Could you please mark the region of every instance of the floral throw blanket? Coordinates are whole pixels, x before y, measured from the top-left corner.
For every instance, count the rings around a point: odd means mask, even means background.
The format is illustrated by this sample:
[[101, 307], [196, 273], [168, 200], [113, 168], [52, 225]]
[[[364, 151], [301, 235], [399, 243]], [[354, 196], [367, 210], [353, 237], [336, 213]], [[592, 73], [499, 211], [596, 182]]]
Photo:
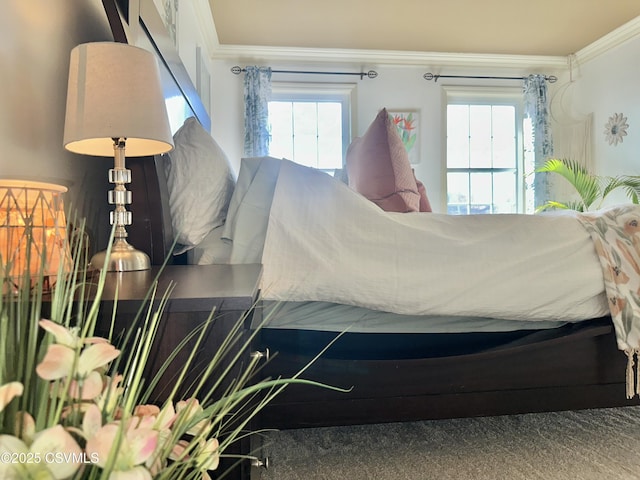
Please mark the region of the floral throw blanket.
[[634, 376], [634, 365], [640, 353], [640, 205], [626, 205], [614, 207], [593, 213], [578, 213], [577, 217], [590, 234], [602, 266], [606, 293], [619, 349], [625, 352], [628, 358], [627, 367], [627, 398], [631, 398], [636, 394], [640, 394], [640, 368], [637, 368]]

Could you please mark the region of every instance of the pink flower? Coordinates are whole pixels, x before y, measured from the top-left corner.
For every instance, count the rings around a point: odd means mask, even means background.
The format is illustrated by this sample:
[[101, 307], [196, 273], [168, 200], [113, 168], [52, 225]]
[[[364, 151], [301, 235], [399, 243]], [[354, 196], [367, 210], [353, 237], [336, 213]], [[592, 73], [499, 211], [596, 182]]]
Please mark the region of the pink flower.
[[108, 341], [100, 337], [90, 337], [82, 339], [78, 335], [78, 328], [76, 327], [69, 329], [57, 323], [47, 319], [43, 319], [38, 323], [44, 330], [53, 335], [57, 343], [68, 347], [74, 350], [86, 344], [104, 343]]
[[11, 402], [14, 397], [22, 395], [24, 387], [21, 382], [10, 382], [1, 386], [0, 387], [0, 413], [4, 410], [5, 406]]
[[116, 422], [102, 426], [92, 437], [87, 440], [86, 447], [87, 455], [98, 459], [97, 465], [104, 468], [109, 458], [115, 458], [114, 471], [111, 478], [130, 478], [151, 479], [151, 473], [142, 465], [150, 458], [155, 451], [158, 439], [158, 432], [150, 428], [137, 426], [137, 419], [131, 419], [126, 425]]
[[69, 375], [71, 372], [75, 358], [75, 351], [61, 344], [53, 344], [48, 347], [47, 352], [41, 363], [36, 367], [36, 371], [40, 377], [46, 380], [53, 380], [63, 378]]
[[[144, 463], [153, 475], [155, 475], [160, 472], [166, 463], [167, 450], [171, 451], [171, 442], [175, 441], [170, 429], [176, 418], [175, 410], [172, 402], [168, 401], [158, 413], [146, 418], [154, 419], [151, 427], [158, 432], [158, 440], [154, 454]], [[142, 406], [140, 410], [136, 407], [135, 411], [146, 411], [150, 412], [154, 409], [147, 409], [148, 406]]]
[[160, 409], [157, 405], [150, 404], [141, 405], [135, 406], [133, 414], [135, 416], [141, 417], [152, 416], [156, 416], [160, 413]]
[[21, 411], [16, 414], [14, 421], [13, 429], [12, 433], [23, 440], [25, 443], [30, 444], [32, 443], [36, 434], [36, 430], [35, 421], [31, 415], [26, 412]]
[[102, 427], [102, 413], [100, 409], [97, 405], [93, 404], [88, 407], [83, 417], [82, 426], [82, 432], [86, 440], [92, 439], [99, 432]]
[[199, 469], [203, 471], [210, 470], [214, 470], [218, 468], [220, 458], [219, 453], [219, 442], [215, 437], [207, 441], [201, 449], [199, 449], [195, 457]]
[[[36, 434], [30, 446], [26, 445], [21, 439], [8, 435], [0, 435], [0, 451], [4, 452], [24, 454], [16, 458], [25, 458], [25, 463], [17, 464], [9, 462], [0, 462], [0, 478], [35, 478], [62, 479], [71, 477], [78, 469], [79, 463], [82, 458], [82, 451], [73, 438], [61, 425], [56, 426], [46, 429]], [[60, 461], [51, 461], [51, 459], [60, 459]]]
[[199, 402], [199, 400], [195, 398], [191, 398], [186, 400], [180, 401], [176, 404], [176, 411], [181, 422], [181, 425], [189, 427], [185, 433], [192, 435], [199, 435], [203, 433], [206, 428], [210, 425], [209, 421], [205, 418], [198, 421], [197, 420], [203, 413], [203, 409]]
[[68, 347], [74, 350], [82, 345], [82, 341], [77, 334], [77, 329], [72, 329], [70, 330], [59, 324], [50, 320], [43, 319], [38, 323], [44, 330], [53, 335], [57, 343]]
[[101, 374], [96, 371], [92, 371], [87, 376], [80, 380], [72, 380], [69, 387], [69, 394], [72, 399], [93, 400], [103, 392], [103, 379]]
[[[73, 398], [87, 400], [94, 399], [103, 392], [103, 383], [102, 376], [97, 370], [106, 365], [118, 356], [120, 351], [103, 339], [97, 337], [83, 340], [79, 339], [75, 331], [69, 330], [49, 320], [40, 320], [40, 326], [53, 335], [58, 343], [49, 345], [46, 354], [42, 361], [36, 368], [37, 375], [46, 380], [55, 380], [70, 377], [69, 395]], [[78, 351], [85, 342], [91, 345], [84, 347], [78, 356]]]
[[[191, 459], [195, 461], [196, 468], [203, 473], [203, 478], [209, 478], [205, 471], [218, 469], [220, 459], [219, 450], [219, 442], [216, 438], [212, 438], [206, 441], [202, 439], [197, 441], [195, 448], [191, 443], [184, 440], [181, 440], [174, 446], [170, 455], [170, 459], [175, 460], [183, 461], [187, 459]], [[186, 452], [191, 451], [191, 456]]]
[[56, 380], [72, 376], [69, 392], [71, 397], [87, 400], [93, 399], [103, 392], [103, 384], [102, 375], [95, 370], [106, 365], [118, 356], [120, 352], [108, 343], [101, 343], [92, 345], [84, 349], [76, 361], [76, 352], [67, 347], [57, 344], [49, 345], [47, 352], [41, 363], [36, 368], [37, 375], [46, 380]]
[[176, 417], [176, 413], [172, 403], [168, 401], [157, 416], [156, 421], [153, 428], [160, 431], [170, 429]]

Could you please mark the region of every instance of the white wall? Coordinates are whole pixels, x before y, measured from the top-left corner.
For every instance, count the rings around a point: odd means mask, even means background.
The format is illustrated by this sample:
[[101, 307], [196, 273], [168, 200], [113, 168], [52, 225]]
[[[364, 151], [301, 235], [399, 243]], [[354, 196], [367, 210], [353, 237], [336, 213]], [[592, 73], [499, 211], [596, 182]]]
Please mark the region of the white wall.
[[[640, 175], [640, 36], [627, 42], [577, 67], [574, 76], [574, 90], [571, 105], [577, 114], [593, 114], [593, 163], [597, 173], [606, 175], [625, 174]], [[628, 134], [618, 146], [609, 145], [604, 134], [605, 126], [609, 117], [615, 113], [623, 113], [628, 119]]]
[[[556, 147], [556, 156], [567, 157], [583, 162], [590, 170], [599, 175], [640, 175], [640, 73], [640, 37], [636, 37], [587, 61], [580, 61], [579, 53], [570, 71], [562, 76], [555, 89], [556, 93], [551, 103], [551, 109], [554, 116], [554, 135]], [[627, 117], [628, 133], [618, 145], [610, 145], [604, 134], [609, 117], [616, 113], [622, 113]], [[622, 192], [615, 192], [606, 200], [605, 205], [627, 201]], [[570, 191], [562, 188], [563, 181], [559, 180], [560, 193]]]
[[244, 146], [244, 128], [243, 111], [244, 107], [243, 94], [243, 77], [235, 75], [229, 70], [237, 63], [218, 61], [213, 60], [212, 65], [212, 82], [211, 131], [213, 136], [225, 152], [237, 173], [240, 167], [240, 160], [243, 156]]
[[[207, 48], [208, 42], [203, 33], [198, 19], [199, 13], [196, 9], [193, 2], [183, 2], [179, 2], [178, 29], [178, 51], [181, 59], [194, 85], [198, 86], [197, 71], [197, 51], [198, 47], [202, 50], [203, 68], [210, 72], [211, 66], [210, 58], [212, 53]], [[210, 105], [206, 107], [210, 114]]]

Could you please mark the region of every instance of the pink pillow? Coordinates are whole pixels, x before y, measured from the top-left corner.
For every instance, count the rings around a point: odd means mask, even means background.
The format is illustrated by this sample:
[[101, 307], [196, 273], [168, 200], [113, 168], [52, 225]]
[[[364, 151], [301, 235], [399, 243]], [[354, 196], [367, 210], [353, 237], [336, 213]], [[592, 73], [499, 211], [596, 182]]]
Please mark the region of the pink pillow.
[[416, 179], [417, 186], [420, 198], [419, 205], [419, 212], [432, 212], [432, 209], [426, 193], [426, 188], [422, 182]]
[[[395, 126], [389, 117], [386, 108], [383, 108], [363, 135], [353, 140], [347, 151], [346, 160], [349, 182], [349, 186], [379, 206], [385, 211], [404, 212], [411, 212], [420, 211], [421, 200], [416, 180], [408, 158], [407, 152], [400, 136]], [[425, 208], [428, 208], [428, 199]]]

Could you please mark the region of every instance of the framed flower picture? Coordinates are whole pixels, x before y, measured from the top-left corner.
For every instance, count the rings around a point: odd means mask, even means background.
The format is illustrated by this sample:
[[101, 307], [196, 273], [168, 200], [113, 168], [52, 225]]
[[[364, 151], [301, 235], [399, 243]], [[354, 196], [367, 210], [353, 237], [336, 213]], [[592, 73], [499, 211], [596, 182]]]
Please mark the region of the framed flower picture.
[[396, 127], [408, 153], [410, 164], [416, 164], [420, 163], [419, 144], [420, 118], [418, 110], [388, 110], [389, 117]]

